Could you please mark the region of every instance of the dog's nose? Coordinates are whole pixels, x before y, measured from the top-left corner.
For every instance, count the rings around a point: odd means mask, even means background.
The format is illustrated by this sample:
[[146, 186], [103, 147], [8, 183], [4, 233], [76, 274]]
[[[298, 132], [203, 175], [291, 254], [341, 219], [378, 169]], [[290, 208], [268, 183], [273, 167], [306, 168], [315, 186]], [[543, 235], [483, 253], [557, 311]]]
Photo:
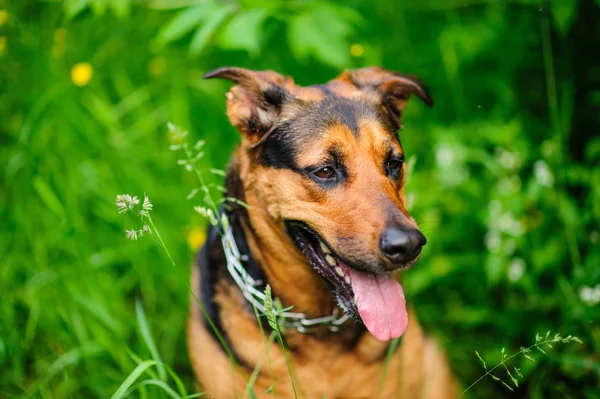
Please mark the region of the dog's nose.
[[405, 264], [415, 259], [419, 254], [423, 245], [427, 242], [425, 237], [418, 229], [399, 226], [400, 225], [392, 225], [387, 227], [383, 232], [380, 239], [380, 248], [383, 254], [393, 263], [399, 265]]

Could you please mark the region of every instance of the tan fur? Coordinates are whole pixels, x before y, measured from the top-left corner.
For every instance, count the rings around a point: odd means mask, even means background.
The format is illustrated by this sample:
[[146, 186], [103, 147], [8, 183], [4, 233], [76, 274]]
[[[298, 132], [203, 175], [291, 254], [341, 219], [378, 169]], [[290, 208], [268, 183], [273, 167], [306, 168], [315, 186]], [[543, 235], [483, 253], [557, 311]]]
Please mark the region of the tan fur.
[[[288, 354], [293, 365], [293, 373], [299, 397], [316, 398], [374, 398], [379, 396], [387, 344], [377, 340], [366, 333], [354, 349], [349, 351], [335, 334], [326, 340], [290, 331], [286, 337], [289, 347]], [[400, 349], [392, 357], [380, 398], [428, 398], [437, 399], [452, 398], [456, 396], [455, 387], [446, 360], [434, 341], [425, 338], [412, 310], [409, 326], [402, 340]], [[238, 310], [244, 300], [239, 293], [222, 285], [218, 290], [218, 302], [223, 312], [223, 328], [228, 331], [232, 346], [242, 361], [248, 364], [261, 363], [261, 370], [253, 388], [257, 398], [272, 398], [273, 394], [266, 393], [274, 378], [277, 398], [293, 398], [293, 392], [283, 353], [277, 344], [270, 345], [269, 352], [272, 374], [265, 358], [265, 342], [252, 315]], [[242, 366], [233, 366], [226, 355], [206, 329], [198, 306], [192, 301], [188, 326], [188, 339], [192, 364], [203, 391], [208, 393], [209, 397], [224, 398], [244, 397], [247, 381], [253, 370]], [[194, 291], [198, 293], [198, 277], [195, 271], [192, 277]]]
[[[246, 121], [251, 114], [265, 119], [278, 117], [262, 103], [256, 103], [257, 91], [276, 82], [298, 99], [308, 102], [323, 99], [323, 91], [314, 87], [304, 88], [294, 85], [292, 80], [270, 71], [257, 73], [238, 69], [226, 69], [217, 75], [232, 76], [238, 85], [233, 87], [228, 96], [228, 116], [243, 134], [242, 144], [233, 160], [244, 189], [248, 220], [243, 227], [251, 253], [262, 268], [275, 296], [286, 306], [293, 305], [295, 311], [314, 317], [329, 315], [337, 305], [329, 288], [286, 234], [283, 220], [307, 220], [334, 251], [351, 259], [361, 259], [395, 268], [379, 253], [379, 237], [394, 209], [394, 218], [405, 225], [416, 227], [416, 223], [406, 210], [403, 178], [392, 182], [382, 170], [389, 148], [402, 155], [402, 149], [382, 123], [371, 119], [358, 121], [360, 132], [358, 136], [343, 125], [328, 126], [323, 134], [315, 136], [297, 160], [300, 167], [318, 164], [328, 155], [323, 150], [333, 145], [347, 155], [346, 164], [351, 176], [343, 186], [326, 193], [292, 170], [265, 167], [256, 162], [254, 148], [261, 138], [255, 131], [247, 131]], [[392, 355], [384, 385], [381, 381], [389, 344], [376, 340], [369, 332], [358, 336], [359, 326], [348, 321], [339, 333], [305, 334], [292, 330], [284, 332], [299, 398], [451, 398], [456, 396], [453, 381], [444, 355], [433, 341], [425, 336], [413, 311], [409, 309], [409, 323], [399, 349]], [[269, 347], [270, 370], [265, 353], [265, 343], [254, 315], [244, 310], [245, 300], [237, 286], [221, 283], [216, 286], [215, 300], [220, 307], [221, 323], [241, 364], [237, 366], [230, 363], [226, 354], [208, 331], [197, 304], [192, 301], [188, 326], [188, 343], [194, 371], [203, 390], [212, 398], [250, 397], [244, 394], [247, 381], [256, 364], [262, 365], [253, 387], [257, 398], [294, 397], [282, 349], [275, 343]], [[344, 74], [327, 84], [327, 89], [337, 95], [373, 103], [380, 101], [379, 94], [392, 90], [395, 97], [390, 101], [402, 111], [409, 93], [429, 98], [418, 90], [422, 87], [403, 75], [393, 75], [381, 69]], [[199, 298], [198, 273], [195, 269], [192, 276], [193, 290]], [[275, 393], [265, 393], [274, 380]]]

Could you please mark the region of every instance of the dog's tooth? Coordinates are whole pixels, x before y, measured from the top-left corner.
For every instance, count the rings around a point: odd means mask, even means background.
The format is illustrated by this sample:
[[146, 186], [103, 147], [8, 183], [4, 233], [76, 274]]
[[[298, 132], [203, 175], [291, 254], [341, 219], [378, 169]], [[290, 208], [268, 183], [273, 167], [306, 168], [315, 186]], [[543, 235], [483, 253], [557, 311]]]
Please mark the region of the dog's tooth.
[[335, 270], [337, 274], [341, 277], [344, 277], [345, 276], [344, 272], [342, 268], [338, 266], [339, 267], [335, 267]]
[[354, 306], [355, 305], [359, 304], [358, 303], [358, 297], [355, 295], [353, 299]]
[[344, 278], [345, 282], [350, 285], [351, 284], [351, 280], [349, 276], [347, 274]]
[[321, 241], [319, 241], [322, 252], [326, 254], [330, 254], [331, 252], [331, 250]]
[[326, 255], [325, 258], [327, 262], [329, 265], [334, 266], [336, 265], [336, 261], [334, 257], [330, 255]]

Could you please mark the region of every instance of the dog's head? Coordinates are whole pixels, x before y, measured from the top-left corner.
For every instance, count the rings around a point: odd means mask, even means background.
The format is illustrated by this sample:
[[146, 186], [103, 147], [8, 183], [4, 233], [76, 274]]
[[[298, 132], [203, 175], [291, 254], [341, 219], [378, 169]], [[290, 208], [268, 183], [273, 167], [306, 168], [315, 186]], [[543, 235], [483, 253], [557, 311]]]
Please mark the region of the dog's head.
[[404, 191], [405, 177], [405, 157], [398, 135], [401, 114], [410, 96], [415, 95], [430, 106], [434, 103], [418, 78], [373, 67], [345, 72], [325, 85], [302, 87], [295, 85], [292, 79], [271, 71], [255, 72], [240, 68], [222, 68], [206, 74], [206, 78], [226, 78], [236, 83], [227, 94], [227, 113], [231, 122], [242, 134], [242, 151], [247, 161], [240, 166], [246, 193], [253, 196], [253, 205], [264, 209], [269, 219], [297, 245], [316, 271], [327, 281], [341, 306], [355, 316], [359, 315], [369, 330], [378, 338], [385, 339], [401, 335], [406, 327], [406, 313], [402, 289], [391, 276], [390, 271], [414, 265], [426, 240], [407, 211]]

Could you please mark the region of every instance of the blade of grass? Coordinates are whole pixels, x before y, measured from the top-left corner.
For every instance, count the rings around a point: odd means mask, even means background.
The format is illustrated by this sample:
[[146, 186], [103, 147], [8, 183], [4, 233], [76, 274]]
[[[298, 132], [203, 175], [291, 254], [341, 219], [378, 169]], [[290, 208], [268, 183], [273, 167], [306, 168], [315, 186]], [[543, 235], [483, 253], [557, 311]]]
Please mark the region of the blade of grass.
[[[255, 381], [259, 373], [262, 366], [262, 363], [265, 357], [269, 360], [268, 350], [274, 341], [276, 337], [276, 333], [272, 332], [270, 335], [268, 340], [265, 345], [265, 353], [256, 365], [250, 378], [247, 383], [246, 388], [243, 399], [245, 399], [249, 394], [252, 397], [253, 392], [252, 392]], [[274, 379], [272, 373], [272, 380]], [[273, 393], [275, 392], [273, 389]], [[273, 385], [274, 387], [274, 380]]]
[[156, 386], [160, 388], [170, 397], [176, 399], [182, 399], [183, 397], [179, 395], [170, 387], [162, 381], [155, 379], [149, 379], [140, 382], [127, 391], [124, 397], [127, 397], [139, 389], [145, 386], [151, 385]]
[[388, 348], [384, 365], [378, 393], [378, 398], [382, 398], [383, 392], [389, 369], [389, 365], [393, 357], [400, 342], [400, 338], [394, 338], [391, 342]]
[[157, 365], [157, 362], [153, 360], [149, 360], [144, 362], [136, 367], [119, 387], [111, 397], [111, 399], [117, 399], [124, 398], [127, 392], [130, 388], [141, 375], [149, 368]]
[[165, 382], [167, 378], [165, 368], [157, 348], [151, 334], [145, 314], [141, 302], [137, 297], [135, 306], [136, 310], [136, 315], [141, 334], [144, 341], [150, 352], [152, 357], [157, 363], [157, 368], [160, 380]]

